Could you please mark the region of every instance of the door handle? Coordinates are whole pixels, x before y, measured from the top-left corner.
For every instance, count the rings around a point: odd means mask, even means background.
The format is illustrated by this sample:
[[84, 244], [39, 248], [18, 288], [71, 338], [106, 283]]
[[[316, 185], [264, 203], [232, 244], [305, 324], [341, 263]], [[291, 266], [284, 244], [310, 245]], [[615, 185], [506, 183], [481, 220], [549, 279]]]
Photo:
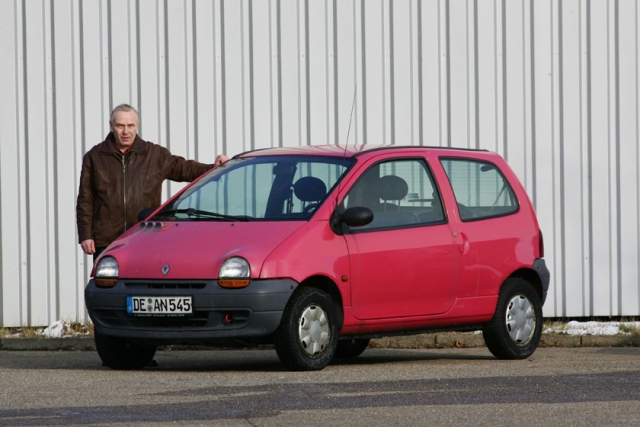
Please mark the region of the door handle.
[[455, 237], [456, 235], [456, 241], [458, 248], [462, 254], [464, 254], [468, 253], [469, 249], [469, 241], [465, 233], [461, 232], [453, 233]]

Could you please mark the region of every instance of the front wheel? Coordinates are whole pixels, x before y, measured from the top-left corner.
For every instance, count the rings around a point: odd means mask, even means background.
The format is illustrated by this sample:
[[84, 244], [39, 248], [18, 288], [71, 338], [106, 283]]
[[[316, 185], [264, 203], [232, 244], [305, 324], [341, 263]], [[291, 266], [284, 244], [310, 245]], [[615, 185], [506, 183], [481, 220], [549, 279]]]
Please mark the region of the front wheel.
[[541, 338], [543, 322], [542, 311], [542, 305], [538, 295], [530, 284], [522, 279], [510, 278], [505, 282], [500, 291], [496, 311], [490, 322], [485, 325], [482, 330], [485, 343], [493, 355], [500, 359], [524, 359], [530, 356], [536, 350]]
[[155, 355], [157, 347], [153, 346], [144, 346], [121, 338], [106, 336], [95, 332], [94, 335], [96, 349], [99, 356], [105, 365], [113, 369], [130, 370], [142, 369], [149, 364]]
[[288, 369], [300, 371], [321, 370], [329, 364], [334, 356], [338, 341], [338, 309], [332, 298], [326, 293], [316, 288], [301, 288], [294, 293], [286, 307], [279, 327], [274, 337], [276, 352], [282, 363], [286, 365]]

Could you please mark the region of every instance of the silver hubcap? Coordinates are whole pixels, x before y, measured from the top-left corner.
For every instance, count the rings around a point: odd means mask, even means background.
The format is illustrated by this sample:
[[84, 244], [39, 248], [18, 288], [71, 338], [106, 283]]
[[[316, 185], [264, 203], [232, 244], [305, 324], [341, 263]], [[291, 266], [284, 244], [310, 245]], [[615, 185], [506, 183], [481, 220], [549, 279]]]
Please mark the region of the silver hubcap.
[[319, 305], [311, 305], [304, 310], [300, 319], [299, 328], [299, 335], [300, 343], [307, 354], [311, 356], [316, 356], [324, 350], [328, 344], [330, 339], [330, 326], [328, 318], [324, 310]]
[[536, 320], [535, 313], [530, 301], [523, 295], [516, 295], [509, 302], [506, 314], [506, 324], [507, 330], [512, 341], [518, 345], [525, 345], [529, 342], [533, 335]]

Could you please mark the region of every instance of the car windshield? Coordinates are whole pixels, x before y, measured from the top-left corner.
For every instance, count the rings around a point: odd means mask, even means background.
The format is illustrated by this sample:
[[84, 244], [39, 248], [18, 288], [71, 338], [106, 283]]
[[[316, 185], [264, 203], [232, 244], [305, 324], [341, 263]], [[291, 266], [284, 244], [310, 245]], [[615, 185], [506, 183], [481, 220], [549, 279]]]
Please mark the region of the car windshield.
[[266, 220], [298, 220], [310, 218], [355, 161], [348, 158], [313, 156], [261, 156], [252, 158], [232, 159], [221, 167], [214, 169], [187, 189], [155, 216], [154, 219], [175, 220], [237, 221]]

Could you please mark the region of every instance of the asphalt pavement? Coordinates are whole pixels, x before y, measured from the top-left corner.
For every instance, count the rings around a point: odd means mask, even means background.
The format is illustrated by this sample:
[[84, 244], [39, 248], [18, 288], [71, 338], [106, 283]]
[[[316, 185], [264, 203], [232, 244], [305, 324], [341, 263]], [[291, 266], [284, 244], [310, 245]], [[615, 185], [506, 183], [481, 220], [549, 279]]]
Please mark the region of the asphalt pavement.
[[286, 372], [273, 350], [245, 350], [159, 351], [155, 357], [159, 366], [138, 371], [117, 371], [102, 367], [95, 351], [0, 351], [0, 425], [22, 426], [43, 425], [145, 425], [296, 426], [378, 426], [401, 425], [511, 426], [515, 425], [610, 426], [640, 426], [640, 347], [540, 347], [529, 360], [498, 361], [484, 347], [434, 349], [369, 349], [359, 358], [335, 362], [320, 372]]

